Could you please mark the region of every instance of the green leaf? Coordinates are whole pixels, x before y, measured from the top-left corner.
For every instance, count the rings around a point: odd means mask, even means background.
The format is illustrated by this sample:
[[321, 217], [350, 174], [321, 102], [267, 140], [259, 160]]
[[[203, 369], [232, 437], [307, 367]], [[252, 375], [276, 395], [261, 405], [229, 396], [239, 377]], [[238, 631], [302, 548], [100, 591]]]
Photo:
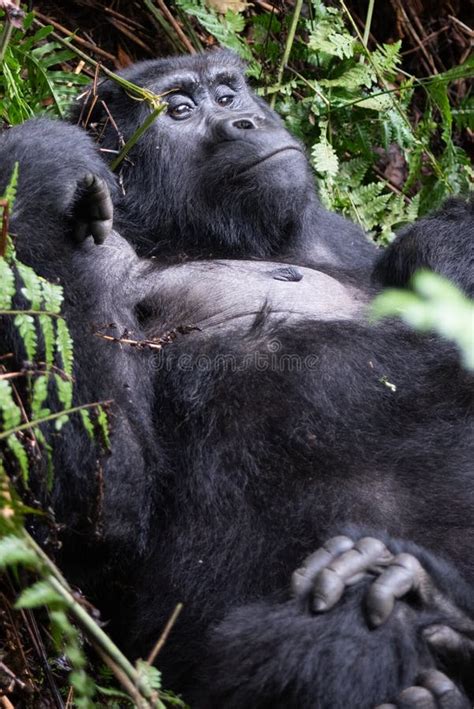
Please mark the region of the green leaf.
[[358, 101], [357, 105], [360, 107], [380, 112], [390, 110], [393, 106], [393, 98], [388, 94], [378, 93], [376, 95], [370, 96], [365, 99], [361, 101]]
[[21, 411], [19, 407], [14, 401], [13, 392], [10, 382], [6, 380], [0, 380], [0, 411], [2, 412], [3, 422], [3, 429], [5, 432], [18, 426], [21, 422]]
[[85, 409], [81, 409], [79, 412], [85, 429], [90, 439], [93, 440], [94, 438], [94, 430], [92, 422], [89, 411]]
[[9, 204], [10, 212], [12, 212], [15, 200], [19, 174], [19, 163], [15, 162], [14, 168], [8, 184], [3, 197]]
[[55, 380], [58, 398], [62, 405], [63, 409], [68, 409], [72, 407], [73, 390], [72, 381], [63, 379], [60, 375], [56, 374], [54, 376]]
[[49, 379], [48, 375], [40, 375], [33, 381], [33, 392], [31, 404], [31, 414], [33, 419], [42, 418], [50, 414], [50, 409], [43, 409], [43, 404], [47, 398]]
[[56, 345], [61, 356], [63, 369], [67, 375], [72, 376], [73, 364], [73, 343], [66, 322], [61, 317], [57, 322]]
[[16, 436], [17, 435], [11, 434], [7, 439], [7, 445], [14, 455], [20, 467], [20, 471], [22, 475], [23, 482], [26, 484], [28, 483], [29, 473], [29, 463], [27, 454], [23, 445], [20, 441]]
[[457, 288], [445, 278], [437, 274], [421, 270], [413, 278], [414, 292], [394, 289], [386, 290], [374, 299], [372, 306], [372, 315], [375, 319], [390, 316], [398, 316], [409, 325], [420, 331], [433, 331], [456, 344], [460, 350], [465, 367], [474, 371], [474, 302], [469, 299]]
[[17, 314], [14, 319], [14, 323], [21, 337], [26, 352], [26, 356], [29, 361], [33, 362], [35, 358], [37, 350], [37, 337], [35, 320], [33, 316], [28, 314]]
[[9, 566], [15, 565], [19, 564], [26, 567], [34, 569], [39, 567], [39, 560], [36, 553], [27, 545], [25, 541], [17, 536], [9, 535], [0, 539], [0, 567], [4, 569]]
[[333, 177], [337, 175], [339, 168], [339, 163], [337, 155], [332, 145], [327, 140], [325, 135], [326, 131], [326, 124], [321, 122], [321, 134], [320, 141], [313, 146], [311, 153], [313, 164], [316, 170], [321, 173], [326, 173], [328, 176]]
[[15, 293], [15, 280], [13, 271], [4, 259], [0, 257], [0, 309], [5, 310], [11, 308], [12, 300]]
[[161, 674], [157, 668], [148, 664], [148, 663], [142, 660], [137, 660], [136, 667], [141, 679], [149, 689], [157, 691], [161, 689]]
[[103, 407], [98, 405], [97, 410], [98, 413], [97, 418], [97, 422], [102, 434], [103, 439], [105, 447], [110, 450], [111, 446], [109, 432], [109, 425], [107, 415]]
[[15, 604], [15, 608], [19, 609], [24, 608], [34, 608], [45, 605], [60, 606], [64, 604], [62, 597], [57, 593], [47, 581], [42, 580], [35, 583], [31, 586], [25, 589], [21, 594]]

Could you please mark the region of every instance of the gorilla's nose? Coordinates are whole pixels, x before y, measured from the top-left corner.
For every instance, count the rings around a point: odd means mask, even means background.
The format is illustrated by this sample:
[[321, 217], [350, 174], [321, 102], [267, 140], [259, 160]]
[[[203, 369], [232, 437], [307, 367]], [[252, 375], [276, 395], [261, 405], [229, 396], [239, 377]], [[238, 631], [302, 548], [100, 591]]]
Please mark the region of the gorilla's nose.
[[239, 119], [232, 121], [232, 127], [240, 130], [246, 130], [253, 129], [257, 128], [256, 121], [248, 118]]
[[265, 119], [257, 115], [245, 114], [247, 115], [233, 116], [218, 120], [215, 126], [218, 136], [225, 140], [230, 140], [242, 138], [242, 131], [254, 130], [263, 126]]

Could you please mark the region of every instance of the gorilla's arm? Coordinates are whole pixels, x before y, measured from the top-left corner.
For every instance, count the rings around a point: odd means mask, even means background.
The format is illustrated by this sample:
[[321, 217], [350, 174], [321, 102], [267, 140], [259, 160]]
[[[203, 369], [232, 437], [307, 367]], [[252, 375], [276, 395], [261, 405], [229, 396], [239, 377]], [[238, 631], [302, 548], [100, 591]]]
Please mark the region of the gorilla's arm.
[[[125, 545], [137, 551], [137, 523], [140, 550], [143, 543], [151, 500], [150, 479], [157, 466], [153, 445], [149, 387], [142, 373], [150, 353], [112, 346], [95, 334], [105, 326], [113, 325], [113, 334], [119, 337], [125, 331], [139, 340], [142, 336], [133, 308], [140, 295], [138, 286], [141, 267], [132, 247], [111, 230], [112, 207], [110, 193], [114, 191], [114, 179], [89, 137], [80, 129], [61, 122], [38, 119], [6, 131], [0, 136], [0, 194], [10, 179], [15, 163], [19, 163], [19, 183], [10, 225], [10, 230], [19, 260], [34, 268], [39, 275], [64, 286], [63, 312], [74, 340], [74, 404], [111, 401], [112, 452], [104, 457], [90, 441], [78, 416], [73, 416], [58, 438], [53, 427], [42, 426], [46, 437], [55, 436], [53, 503], [58, 519], [67, 522], [66, 537], [71, 532], [73, 548], [68, 560], [80, 568], [82, 554], [87, 554], [87, 540], [92, 540], [96, 552], [104, 541], [119, 554]], [[25, 357], [22, 342], [9, 317], [4, 317], [2, 324], [0, 351], [13, 352], [20, 367]], [[93, 576], [93, 563], [83, 562], [82, 572]], [[33, 483], [41, 488], [42, 474], [39, 470]], [[79, 546], [73, 538], [79, 531], [83, 536]], [[108, 236], [107, 243], [99, 247], [92, 241], [100, 242]], [[18, 307], [23, 307], [18, 293]], [[128, 487], [127, 500], [122, 496]]]
[[443, 275], [451, 280], [467, 293], [470, 297], [474, 297], [474, 197], [467, 201], [459, 198], [452, 198], [446, 202], [439, 211], [404, 228], [396, 238], [379, 257], [374, 269], [374, 279], [382, 285], [404, 287], [408, 285], [412, 276], [420, 269], [428, 269]]

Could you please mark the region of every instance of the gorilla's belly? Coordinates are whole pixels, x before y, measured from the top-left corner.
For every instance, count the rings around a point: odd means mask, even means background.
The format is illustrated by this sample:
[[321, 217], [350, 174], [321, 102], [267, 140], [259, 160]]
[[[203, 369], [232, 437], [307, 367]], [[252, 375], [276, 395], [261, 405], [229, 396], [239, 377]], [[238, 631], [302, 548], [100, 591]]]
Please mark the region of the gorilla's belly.
[[194, 325], [203, 330], [219, 328], [228, 328], [234, 324], [240, 328], [252, 323], [256, 315], [264, 310], [272, 317], [292, 322], [302, 319], [326, 320], [359, 318], [363, 316], [368, 298], [362, 291], [349, 286], [326, 274], [314, 269], [275, 262], [234, 260], [191, 261], [153, 272], [154, 315], [161, 327], [172, 328], [182, 325]]

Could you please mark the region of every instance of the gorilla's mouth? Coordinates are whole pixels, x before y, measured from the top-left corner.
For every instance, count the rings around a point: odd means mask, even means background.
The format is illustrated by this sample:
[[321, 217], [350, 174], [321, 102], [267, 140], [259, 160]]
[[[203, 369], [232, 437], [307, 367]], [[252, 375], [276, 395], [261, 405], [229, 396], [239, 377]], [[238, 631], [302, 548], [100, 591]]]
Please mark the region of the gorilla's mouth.
[[249, 171], [258, 166], [277, 155], [284, 152], [291, 151], [295, 151], [303, 155], [303, 151], [298, 146], [290, 145], [276, 149], [252, 162], [244, 167], [238, 171], [237, 175], [240, 175]]

